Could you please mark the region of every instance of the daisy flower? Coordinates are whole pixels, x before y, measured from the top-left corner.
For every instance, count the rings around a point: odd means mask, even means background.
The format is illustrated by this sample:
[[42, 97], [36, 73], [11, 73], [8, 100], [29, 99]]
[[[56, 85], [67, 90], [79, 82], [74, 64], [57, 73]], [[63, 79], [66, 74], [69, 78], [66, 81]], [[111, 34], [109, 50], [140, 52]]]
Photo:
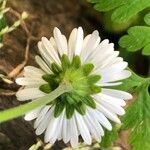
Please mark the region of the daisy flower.
[[103, 128], [110, 130], [112, 130], [112, 126], [110, 120], [119, 124], [121, 123], [118, 116], [124, 115], [125, 111], [122, 107], [126, 104], [124, 100], [127, 100], [133, 98], [130, 94], [124, 91], [117, 90], [110, 87], [122, 84], [121, 80], [128, 78], [131, 74], [130, 71], [124, 69], [129, 65], [119, 56], [119, 51], [114, 51], [114, 44], [109, 42], [107, 39], [101, 41], [98, 31], [96, 30], [91, 34], [87, 35], [84, 39], [83, 29], [81, 27], [72, 29], [68, 42], [66, 38], [59, 29], [55, 27], [53, 33], [54, 37], [49, 38], [43, 37], [38, 43], [38, 47], [40, 55], [35, 57], [36, 61], [40, 68], [38, 68], [31, 66], [26, 66], [24, 69], [24, 77], [16, 78], [16, 83], [25, 87], [16, 93], [17, 99], [21, 101], [34, 100], [40, 97], [44, 97], [49, 93], [54, 90], [63, 82], [68, 82], [72, 85], [73, 89], [71, 92], [64, 93], [54, 100], [46, 105], [36, 109], [26, 114], [24, 119], [29, 121], [35, 119], [34, 127], [37, 135], [45, 133], [45, 137], [44, 139], [47, 144], [47, 142], [54, 144], [56, 140], [62, 140], [66, 143], [70, 143], [72, 147], [77, 147], [79, 142], [79, 137], [80, 135], [85, 143], [90, 145], [93, 139], [100, 141], [102, 136], [104, 136], [104, 132]]

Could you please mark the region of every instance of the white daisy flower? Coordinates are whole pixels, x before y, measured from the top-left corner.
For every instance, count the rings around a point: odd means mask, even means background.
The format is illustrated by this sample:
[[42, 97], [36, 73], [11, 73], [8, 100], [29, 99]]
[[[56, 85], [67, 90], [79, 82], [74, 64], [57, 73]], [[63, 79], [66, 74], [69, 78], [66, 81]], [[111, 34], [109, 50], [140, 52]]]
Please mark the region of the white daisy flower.
[[132, 97], [129, 93], [111, 88], [109, 87], [118, 85], [122, 83], [120, 80], [126, 79], [131, 75], [130, 71], [124, 69], [129, 65], [120, 57], [118, 57], [119, 53], [118, 51], [114, 51], [114, 45], [106, 39], [101, 41], [98, 31], [95, 31], [84, 38], [83, 29], [80, 27], [72, 30], [68, 41], [58, 28], [54, 28], [54, 37], [51, 37], [49, 41], [46, 37], [42, 37], [41, 41], [38, 44], [39, 51], [41, 56], [36, 56], [36, 61], [40, 68], [41, 69], [31, 66], [24, 67], [24, 77], [15, 79], [17, 84], [24, 86], [24, 89], [18, 91], [16, 95], [19, 101], [33, 100], [46, 95], [55, 89], [64, 81], [71, 83], [73, 90], [70, 92], [63, 94], [50, 103], [44, 106], [30, 112], [25, 115], [25, 120], [31, 120], [36, 119], [34, 125], [37, 136], [45, 132], [45, 142], [48, 142], [52, 144], [57, 140], [62, 140], [66, 143], [70, 142], [72, 147], [77, 147], [79, 142], [79, 136], [81, 136], [84, 142], [90, 145], [93, 139], [100, 141], [104, 133], [103, 127], [111, 131], [112, 128], [110, 120], [119, 124], [121, 123], [118, 116], [124, 115], [125, 111], [122, 107], [126, 104], [124, 100], [132, 99]]

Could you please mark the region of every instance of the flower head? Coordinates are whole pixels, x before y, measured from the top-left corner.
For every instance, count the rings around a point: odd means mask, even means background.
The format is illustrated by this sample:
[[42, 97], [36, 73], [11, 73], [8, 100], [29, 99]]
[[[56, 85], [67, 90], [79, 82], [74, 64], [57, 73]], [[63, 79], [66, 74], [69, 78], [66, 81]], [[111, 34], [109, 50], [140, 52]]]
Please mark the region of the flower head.
[[54, 28], [54, 36], [49, 40], [44, 36], [38, 44], [39, 51], [41, 56], [36, 56], [36, 61], [40, 68], [41, 69], [31, 66], [24, 67], [24, 77], [16, 79], [17, 84], [24, 86], [24, 89], [18, 91], [16, 95], [19, 101], [33, 100], [46, 95], [57, 88], [62, 82], [69, 82], [72, 86], [72, 91], [63, 94], [53, 101], [46, 105], [26, 114], [25, 119], [30, 120], [36, 119], [34, 125], [37, 136], [45, 132], [45, 142], [49, 142], [53, 144], [56, 140], [62, 140], [66, 143], [70, 142], [73, 147], [77, 147], [79, 140], [79, 134], [86, 144], [91, 144], [93, 138], [99, 141], [104, 134], [103, 127], [111, 131], [112, 127], [109, 120], [120, 123], [118, 115], [123, 115], [126, 111], [121, 107], [125, 106], [125, 100], [133, 98], [130, 94], [126, 92], [110, 88], [111, 86], [115, 86], [121, 84], [121, 80], [127, 78], [132, 74], [127, 70], [125, 70], [128, 64], [120, 57], [118, 57], [119, 53], [118, 51], [114, 51], [114, 47], [113, 43], [109, 43], [107, 39], [100, 42], [100, 38], [97, 30], [83, 38], [83, 29], [80, 27], [72, 30], [68, 41], [58, 28]]

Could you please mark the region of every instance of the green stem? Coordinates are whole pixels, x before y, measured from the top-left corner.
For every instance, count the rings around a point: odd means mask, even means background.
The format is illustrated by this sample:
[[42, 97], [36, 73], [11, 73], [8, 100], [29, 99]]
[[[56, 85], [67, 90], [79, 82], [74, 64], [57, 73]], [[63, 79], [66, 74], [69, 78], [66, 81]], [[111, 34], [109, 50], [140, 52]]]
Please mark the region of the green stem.
[[28, 112], [32, 110], [45, 105], [49, 103], [64, 93], [68, 92], [72, 90], [72, 86], [70, 84], [66, 83], [62, 83], [59, 87], [50, 93], [43, 97], [37, 99], [33, 101], [16, 107], [12, 108], [2, 111], [0, 111], [0, 122], [4, 122], [14, 118], [16, 118], [23, 115]]

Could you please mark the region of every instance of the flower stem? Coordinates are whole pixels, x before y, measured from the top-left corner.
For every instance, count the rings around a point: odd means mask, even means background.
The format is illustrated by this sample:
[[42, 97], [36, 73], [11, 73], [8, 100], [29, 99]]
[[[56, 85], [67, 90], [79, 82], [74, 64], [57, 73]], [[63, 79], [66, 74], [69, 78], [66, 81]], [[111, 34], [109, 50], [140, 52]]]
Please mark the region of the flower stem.
[[72, 90], [72, 86], [68, 83], [66, 82], [64, 82], [60, 84], [60, 86], [50, 93], [43, 97], [37, 99], [33, 101], [16, 107], [1, 111], [0, 112], [0, 123], [7, 121], [11, 119], [16, 118], [23, 115], [28, 112], [32, 110], [45, 105], [49, 103], [64, 93], [69, 92]]

